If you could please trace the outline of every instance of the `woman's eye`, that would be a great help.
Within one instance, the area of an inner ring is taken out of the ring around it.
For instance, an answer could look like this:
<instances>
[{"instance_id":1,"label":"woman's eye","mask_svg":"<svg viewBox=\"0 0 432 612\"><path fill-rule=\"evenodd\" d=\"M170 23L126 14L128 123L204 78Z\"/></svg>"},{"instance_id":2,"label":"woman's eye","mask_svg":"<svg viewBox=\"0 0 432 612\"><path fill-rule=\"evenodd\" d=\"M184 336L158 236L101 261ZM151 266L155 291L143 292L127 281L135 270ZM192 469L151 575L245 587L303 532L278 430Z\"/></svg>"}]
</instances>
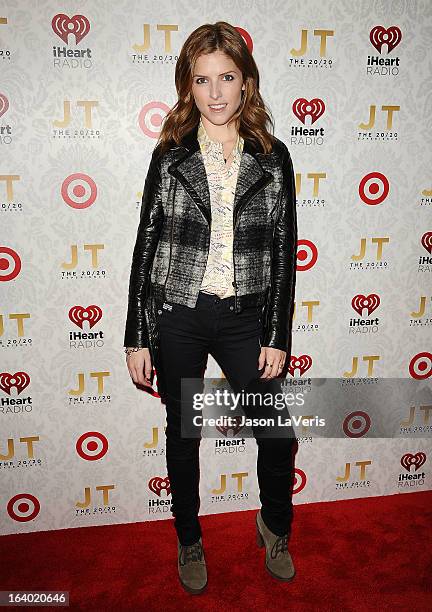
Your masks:
<instances>
[{"instance_id":1,"label":"woman's eye","mask_svg":"<svg viewBox=\"0 0 432 612\"><path fill-rule=\"evenodd\" d=\"M234 76L230 74L227 74L223 76L223 79L226 80L230 81L234 80ZM198 77L195 82L197 83L195 84L201 84L205 81L206 81L205 77Z\"/></svg>"}]
</instances>

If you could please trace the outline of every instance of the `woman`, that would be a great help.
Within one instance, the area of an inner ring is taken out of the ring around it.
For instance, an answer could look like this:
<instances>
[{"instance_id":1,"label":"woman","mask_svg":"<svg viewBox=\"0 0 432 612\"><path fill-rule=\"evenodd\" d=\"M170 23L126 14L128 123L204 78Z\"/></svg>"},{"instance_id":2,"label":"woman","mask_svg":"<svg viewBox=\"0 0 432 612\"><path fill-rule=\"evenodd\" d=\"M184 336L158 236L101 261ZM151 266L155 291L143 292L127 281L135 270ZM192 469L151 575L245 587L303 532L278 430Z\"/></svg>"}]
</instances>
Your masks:
<instances>
[{"instance_id":1,"label":"woman","mask_svg":"<svg viewBox=\"0 0 432 612\"><path fill-rule=\"evenodd\" d=\"M294 176L291 158L286 145L268 132L267 125L272 123L259 92L259 74L254 60L238 30L224 21L198 27L185 41L176 65L175 78L178 100L165 119L147 174L129 284L129 301L124 344L129 372L135 383L151 387L153 369L155 365L159 393L167 408L166 457L177 535L178 569L181 585L191 593L201 593L208 581L199 520L199 438L184 438L181 431L181 378L203 379L209 353L215 358L234 390L244 389L255 377L267 382L282 374L290 349L295 284L297 229ZM293 514L292 501L294 438L258 438L253 430L258 447L257 471L262 507L256 516L257 544L266 547L266 568L276 579L291 580L295 572L287 546Z\"/></svg>"}]
</instances>

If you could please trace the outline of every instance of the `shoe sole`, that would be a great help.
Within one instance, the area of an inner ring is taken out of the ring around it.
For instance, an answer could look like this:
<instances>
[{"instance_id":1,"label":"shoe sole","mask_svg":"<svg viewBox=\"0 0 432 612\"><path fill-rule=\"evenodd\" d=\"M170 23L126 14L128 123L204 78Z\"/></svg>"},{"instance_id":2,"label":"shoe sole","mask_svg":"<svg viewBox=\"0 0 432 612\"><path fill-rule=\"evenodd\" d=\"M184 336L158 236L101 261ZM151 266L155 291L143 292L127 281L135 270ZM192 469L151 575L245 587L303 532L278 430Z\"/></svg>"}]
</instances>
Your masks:
<instances>
[{"instance_id":1,"label":"shoe sole","mask_svg":"<svg viewBox=\"0 0 432 612\"><path fill-rule=\"evenodd\" d=\"M288 582L293 580L296 574L295 569L293 575L287 578L286 577L282 577L274 573L268 566L265 560L265 568L273 578L283 581ZM256 517L256 542L259 548L265 547L265 543L262 535L259 529L258 520Z\"/></svg>"},{"instance_id":2,"label":"shoe sole","mask_svg":"<svg viewBox=\"0 0 432 612\"><path fill-rule=\"evenodd\" d=\"M203 592L206 588L208 583L208 581L206 582L204 586L198 589L193 589L195 588L190 587L182 581L180 577L179 576L179 580L182 586L188 593L193 594L199 594Z\"/></svg>"}]
</instances>

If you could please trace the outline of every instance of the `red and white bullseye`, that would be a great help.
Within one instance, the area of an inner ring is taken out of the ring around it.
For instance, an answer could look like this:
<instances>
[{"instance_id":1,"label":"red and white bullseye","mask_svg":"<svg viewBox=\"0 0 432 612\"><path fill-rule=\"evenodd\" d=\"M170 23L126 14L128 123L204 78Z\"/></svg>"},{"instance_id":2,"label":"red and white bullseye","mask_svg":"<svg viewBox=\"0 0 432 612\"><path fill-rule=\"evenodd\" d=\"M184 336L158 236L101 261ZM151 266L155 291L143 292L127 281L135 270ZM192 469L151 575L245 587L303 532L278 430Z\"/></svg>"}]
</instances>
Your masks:
<instances>
[{"instance_id":1,"label":"red and white bullseye","mask_svg":"<svg viewBox=\"0 0 432 612\"><path fill-rule=\"evenodd\" d=\"M84 209L89 207L95 202L97 195L97 187L95 181L88 175L81 173L76 173L69 176L63 181L61 189L62 196L66 204L75 209Z\"/></svg>"},{"instance_id":2,"label":"red and white bullseye","mask_svg":"<svg viewBox=\"0 0 432 612\"><path fill-rule=\"evenodd\" d=\"M371 172L363 177L359 185L359 194L362 201L369 205L376 205L382 203L387 198L389 191L389 182L386 176L379 172Z\"/></svg>"},{"instance_id":3,"label":"red and white bullseye","mask_svg":"<svg viewBox=\"0 0 432 612\"><path fill-rule=\"evenodd\" d=\"M76 449L79 456L84 459L90 461L96 461L103 457L108 452L108 441L106 437L99 432L86 432L77 440Z\"/></svg>"},{"instance_id":4,"label":"red and white bullseye","mask_svg":"<svg viewBox=\"0 0 432 612\"><path fill-rule=\"evenodd\" d=\"M364 436L369 430L371 426L371 421L370 417L366 412L362 411L357 411L347 415L343 422L343 430L346 436L352 438L358 438Z\"/></svg>"}]
</instances>

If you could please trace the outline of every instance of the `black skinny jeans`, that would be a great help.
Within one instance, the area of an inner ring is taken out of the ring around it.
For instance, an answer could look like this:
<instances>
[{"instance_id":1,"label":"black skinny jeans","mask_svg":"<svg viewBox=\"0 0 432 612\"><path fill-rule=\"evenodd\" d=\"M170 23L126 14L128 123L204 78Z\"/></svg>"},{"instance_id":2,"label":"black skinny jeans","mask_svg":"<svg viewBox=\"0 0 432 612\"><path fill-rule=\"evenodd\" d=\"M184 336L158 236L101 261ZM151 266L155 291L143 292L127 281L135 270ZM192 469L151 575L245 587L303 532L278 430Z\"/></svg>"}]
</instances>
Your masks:
<instances>
[{"instance_id":1,"label":"black skinny jeans","mask_svg":"<svg viewBox=\"0 0 432 612\"><path fill-rule=\"evenodd\" d=\"M168 308L163 308L163 304L156 300L160 333L160 360L167 391L166 406L167 421L166 434L166 460L172 498L171 511L175 518L174 525L180 542L184 545L190 545L198 541L202 533L198 517L200 504L199 493L199 454L200 438L184 438L181 434L181 378L204 378L209 352L222 369L233 391L238 392L263 373L258 370L261 326L260 315L261 307L248 307L238 314L234 312L234 297L222 299L215 295L200 292L196 307L192 308L168 302ZM253 430L258 447L257 464L257 477L260 490L261 512L264 522L273 533L280 536L290 533L293 516L292 491L294 476L294 450L295 438L258 438ZM255 415L247 414L247 406L244 410L247 417Z\"/></svg>"}]
</instances>

